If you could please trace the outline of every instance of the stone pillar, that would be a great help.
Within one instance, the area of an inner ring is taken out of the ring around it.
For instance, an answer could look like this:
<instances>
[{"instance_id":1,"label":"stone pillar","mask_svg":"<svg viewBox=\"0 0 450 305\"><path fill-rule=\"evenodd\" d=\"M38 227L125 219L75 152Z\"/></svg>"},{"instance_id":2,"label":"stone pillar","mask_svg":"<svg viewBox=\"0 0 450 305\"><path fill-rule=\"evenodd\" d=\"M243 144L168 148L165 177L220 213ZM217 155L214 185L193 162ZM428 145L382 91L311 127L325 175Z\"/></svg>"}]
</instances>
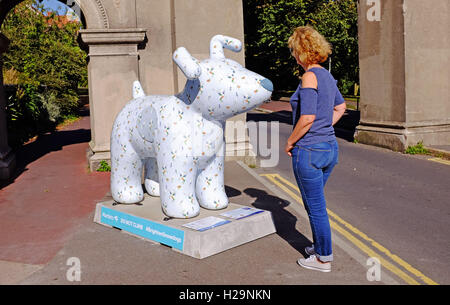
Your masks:
<instances>
[{"instance_id":1,"label":"stone pillar","mask_svg":"<svg viewBox=\"0 0 450 305\"><path fill-rule=\"evenodd\" d=\"M81 39L89 48L88 60L89 92L89 97L91 128L91 140L89 144L90 150L88 154L89 165L91 170L96 170L102 160L110 161L110 136L113 123L117 114L128 101L132 99L132 85L135 80L139 80L138 45L144 42L146 35L146 29L134 28L132 29L99 29L91 30L89 29L80 31Z\"/></svg>"},{"instance_id":2,"label":"stone pillar","mask_svg":"<svg viewBox=\"0 0 450 305\"><path fill-rule=\"evenodd\" d=\"M11 149L8 145L8 139L6 117L5 108L6 102L3 85L3 80L2 63L0 60L0 179L8 179L12 174L15 167L16 162L15 157ZM9 45L9 40L7 37L0 33L0 55L6 51Z\"/></svg>"},{"instance_id":3,"label":"stone pillar","mask_svg":"<svg viewBox=\"0 0 450 305\"><path fill-rule=\"evenodd\" d=\"M449 90L450 78L449 59L450 53L449 28L450 4L448 0L423 1L419 0L381 0L372 2L360 1L359 14L359 42L361 97L361 120L354 137L360 142L385 147L398 151L403 151L409 146L423 141L424 145L450 145L450 97Z\"/></svg>"}]
</instances>

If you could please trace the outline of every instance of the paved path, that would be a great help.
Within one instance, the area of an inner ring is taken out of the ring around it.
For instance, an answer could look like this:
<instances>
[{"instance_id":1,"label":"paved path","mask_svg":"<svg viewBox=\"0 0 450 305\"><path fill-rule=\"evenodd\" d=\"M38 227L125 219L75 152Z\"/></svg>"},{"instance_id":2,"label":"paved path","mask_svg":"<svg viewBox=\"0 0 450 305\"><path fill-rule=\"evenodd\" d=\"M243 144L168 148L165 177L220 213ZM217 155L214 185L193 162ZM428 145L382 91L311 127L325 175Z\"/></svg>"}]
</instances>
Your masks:
<instances>
[{"instance_id":1,"label":"paved path","mask_svg":"<svg viewBox=\"0 0 450 305\"><path fill-rule=\"evenodd\" d=\"M213 285L268 285L279 284L284 285L307 284L377 284L381 282L369 282L366 278L367 268L359 263L339 247L335 248L335 255L340 258L333 267L333 273L322 273L304 269L296 265L296 260L304 255L304 247L311 244L309 225L304 215L298 214L294 206L296 202L283 199L266 187L262 180L252 175L252 170L235 162L225 162L225 178L226 190L231 202L269 210L273 213L277 233L265 237L200 260L179 253L159 244L145 241L113 229L92 222L93 214L80 220L80 228L74 235L45 267L20 282L24 284L72 284L66 280L67 260L71 257L79 258L81 265L81 284L122 284Z\"/></svg>"},{"instance_id":2,"label":"paved path","mask_svg":"<svg viewBox=\"0 0 450 305\"><path fill-rule=\"evenodd\" d=\"M17 154L17 172L14 178L9 181L4 181L0 193L0 269L7 270L16 275L5 279L7 272L0 272L0 282L6 282L19 276L21 270L25 272L35 270L49 262L79 227L80 221L92 212L96 202L102 198L109 190L109 174L101 173L89 173L86 162L86 152L90 138L89 116L85 116L75 123L60 130L41 136L35 141L24 146Z\"/></svg>"},{"instance_id":3,"label":"paved path","mask_svg":"<svg viewBox=\"0 0 450 305\"><path fill-rule=\"evenodd\" d=\"M296 260L305 255L303 248L311 243L311 233L305 211L292 192L287 192L261 174L273 173L259 169L251 169L240 163L225 162L225 181L227 194L232 202L272 211L277 233L201 260L188 257L158 244L151 243L94 223L93 214L96 202L109 198L109 173L88 173L86 161L86 152L90 138L89 117L83 117L80 121L27 145L18 153L19 165L18 175L0 188L0 283L43 284L74 284L66 279L68 258L75 257L81 261L81 284L282 284L355 284L406 283L401 278L383 268L380 282L367 280L367 255L341 234L334 234L334 255L333 272L325 274L297 267ZM448 281L446 262L424 261L416 254L425 251L423 258L430 257L428 251L433 249L433 244L439 243L445 256L449 249L441 244L447 240L444 236L445 230L433 232L434 227L422 226L421 218L411 229L403 228L404 243L399 244L400 248L394 247L398 241L393 234L389 239L382 238L386 231L397 228L391 218L398 219L410 225L416 222L410 218L410 209L426 215L426 207L419 211L410 204L403 205L389 213L370 204L367 198L378 195L385 199L377 184L389 191L389 180L380 181L384 165L394 168L391 173L394 178L399 170L396 166L404 167L410 165L396 159L379 163L375 153L369 153L357 162L357 173L353 173L354 165L345 161L340 164L340 172L348 174L360 182L355 202L347 200L349 192L330 189L340 200L341 204L330 207L335 211L378 241L387 242L388 249L394 249L420 270L439 282ZM407 254L410 239L433 236L438 233L437 241L423 239L423 245L416 245ZM332 181L339 188L351 189L352 182L347 180L339 181L336 174ZM358 170L366 165L370 165L371 180L364 180ZM287 167L277 172L292 184L293 178L288 176L290 169L286 162L280 163ZM286 127L291 120L287 117L277 117ZM377 225L384 219L395 226ZM274 119L271 115L259 113L265 120ZM376 231L365 228L375 222ZM354 159L352 150L348 149L345 154ZM402 194L390 193L393 198L401 198ZM362 214L352 214L357 208L362 209ZM421 196L420 189L411 196ZM407 184L420 185L408 179ZM396 201L391 200L384 203L394 205ZM438 219L446 218L445 211ZM434 224L445 229L447 225ZM409 195L408 202L415 202ZM283 107L289 104L285 103L276 106ZM423 171L427 176L434 174ZM386 157L392 152L384 152ZM367 148L372 152L378 149ZM436 163L436 167L445 165ZM369 216L376 212L376 217Z\"/></svg>"},{"instance_id":4,"label":"paved path","mask_svg":"<svg viewBox=\"0 0 450 305\"><path fill-rule=\"evenodd\" d=\"M277 233L201 260L188 257L158 244L151 243L97 224L93 222L94 207L97 201L109 199L109 173L88 173L85 154L90 137L88 117L83 117L80 121L27 145L17 156L20 161L18 175L0 190L0 283L43 284L73 284L78 282L69 282L66 276L68 258L77 257L81 263L81 284L314 284L377 284L383 282L369 282L366 278L367 267L356 260L340 247L336 247L335 254L339 259L333 267L334 272L325 274L300 268L296 263L297 259L305 256L304 248L311 244L309 225L304 212L297 203L282 197L251 170L241 163L226 162L225 167L226 192L232 202L269 210L273 213Z\"/></svg>"},{"instance_id":5,"label":"paved path","mask_svg":"<svg viewBox=\"0 0 450 305\"><path fill-rule=\"evenodd\" d=\"M450 250L448 239L450 232L449 188L450 178L450 161L429 156L409 155L393 152L389 150L352 142L352 132L346 134L340 130L340 161L326 186L326 191L334 235L339 236L357 248L358 252L368 258L374 256L379 257L383 266L401 283L436 283L448 284L450 280L449 256ZM281 150L278 163L274 167L254 169L255 171L282 192L299 201L299 196L293 175L291 159ZM265 110L273 110L273 114L254 112L248 114L247 119L253 121L271 121L280 122L278 142L267 145L283 148L286 141L292 130L292 123L285 111L280 110L280 105L270 103L265 105ZM349 114L346 120L351 122L354 118Z\"/></svg>"}]
</instances>

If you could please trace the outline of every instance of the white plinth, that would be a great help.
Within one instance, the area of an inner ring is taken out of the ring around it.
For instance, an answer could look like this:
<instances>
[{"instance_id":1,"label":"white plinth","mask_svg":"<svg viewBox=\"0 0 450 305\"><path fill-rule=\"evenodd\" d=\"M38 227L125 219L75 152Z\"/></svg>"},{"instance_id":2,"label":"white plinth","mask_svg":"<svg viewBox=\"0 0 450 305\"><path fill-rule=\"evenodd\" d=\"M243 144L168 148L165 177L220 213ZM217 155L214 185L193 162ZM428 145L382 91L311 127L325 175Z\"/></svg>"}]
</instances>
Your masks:
<instances>
[{"instance_id":1,"label":"white plinth","mask_svg":"<svg viewBox=\"0 0 450 305\"><path fill-rule=\"evenodd\" d=\"M113 205L114 201L101 202L97 204L94 222L110 227L114 227L132 235L169 246L176 251L200 259L216 254L276 232L271 213L266 211L240 219L234 220L219 215L224 212L233 210L244 206L232 203L225 209L219 210L213 210L201 209L199 217L187 219L170 219L162 212L159 198L147 196L139 205ZM183 226L183 225L210 216L215 216L231 222L201 232Z\"/></svg>"}]
</instances>

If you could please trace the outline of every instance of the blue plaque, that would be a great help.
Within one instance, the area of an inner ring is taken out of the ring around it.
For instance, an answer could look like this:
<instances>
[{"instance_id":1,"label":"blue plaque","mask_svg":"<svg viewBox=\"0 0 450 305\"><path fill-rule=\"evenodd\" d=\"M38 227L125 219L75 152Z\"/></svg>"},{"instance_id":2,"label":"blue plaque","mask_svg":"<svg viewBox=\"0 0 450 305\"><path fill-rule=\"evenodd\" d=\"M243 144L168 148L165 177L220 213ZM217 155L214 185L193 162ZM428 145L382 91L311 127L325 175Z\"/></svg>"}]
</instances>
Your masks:
<instances>
[{"instance_id":1,"label":"blue plaque","mask_svg":"<svg viewBox=\"0 0 450 305\"><path fill-rule=\"evenodd\" d=\"M183 250L184 238L184 231L180 230L138 217L115 210L102 206L101 209L101 223L115 227L145 238L164 244L181 251Z\"/></svg>"}]
</instances>

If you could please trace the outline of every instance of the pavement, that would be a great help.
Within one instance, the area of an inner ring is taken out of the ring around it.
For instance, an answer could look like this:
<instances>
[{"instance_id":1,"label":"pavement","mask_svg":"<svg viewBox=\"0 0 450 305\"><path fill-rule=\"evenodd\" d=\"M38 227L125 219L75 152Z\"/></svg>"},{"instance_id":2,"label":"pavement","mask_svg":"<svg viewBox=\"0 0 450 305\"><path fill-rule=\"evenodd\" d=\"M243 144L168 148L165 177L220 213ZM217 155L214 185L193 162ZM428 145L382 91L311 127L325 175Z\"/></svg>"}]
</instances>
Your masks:
<instances>
[{"instance_id":1,"label":"pavement","mask_svg":"<svg viewBox=\"0 0 450 305\"><path fill-rule=\"evenodd\" d=\"M9 180L0 182L0 262L0 283L15 283L34 271L42 269L58 252L80 227L80 221L89 216L97 201L102 198L108 190L109 175L102 173L89 173L86 163L86 154L87 144L90 139L89 116L84 116L78 121L60 130L40 136L37 140L29 143L16 152L17 166L14 176Z\"/></svg>"},{"instance_id":2,"label":"pavement","mask_svg":"<svg viewBox=\"0 0 450 305\"><path fill-rule=\"evenodd\" d=\"M325 190L329 215L335 244L342 248L344 243L336 241L338 236L356 247L359 253L365 255L358 260L364 266L368 258L379 257L382 268L388 270L400 283L417 284L447 283L450 276L448 262L449 247L446 236L450 235L448 199L450 195L448 184L450 180L449 161L429 155L413 155L396 152L387 149L353 142L353 131L336 128L340 154L339 162L332 174ZM258 128L257 132L253 131L250 137L256 140L260 135L273 134L274 129L278 137L268 139L267 143L253 141L253 147L257 147L261 156L267 155L267 151L272 152L266 157L260 157L272 165L259 166L253 169L257 174L274 183L277 188L289 193L291 198L296 198L300 201L298 189L293 176L291 158L282 152L276 154L276 148L283 147L292 130L292 118L280 116L280 112L271 112L266 110L249 112L246 119ZM344 126L350 126L355 112L348 111L342 122ZM351 257L358 258L358 253L351 253Z\"/></svg>"},{"instance_id":3,"label":"pavement","mask_svg":"<svg viewBox=\"0 0 450 305\"><path fill-rule=\"evenodd\" d=\"M385 274L380 282L368 280L366 260L350 245L336 236L335 240L333 269L332 273L322 273L301 268L296 263L298 258L305 257L304 248L312 243L311 232L305 211L299 204L285 193L279 191L242 162L230 161L225 163L225 179L226 191L231 202L271 211L278 232L201 260L183 255L163 245L143 240L93 222L95 206L97 202L110 199L109 186L109 173L89 172L86 157L90 135L89 116L85 115L80 120L57 131L41 136L35 141L26 145L16 153L18 162L17 171L13 178L0 184L0 284L139 284L238 285L243 284L256 285L343 284L399 284L397 280ZM289 102L274 102L260 106L261 111L278 112L285 116L290 110ZM68 275L73 257L80 263L81 271L79 281L72 281Z\"/></svg>"}]
</instances>

